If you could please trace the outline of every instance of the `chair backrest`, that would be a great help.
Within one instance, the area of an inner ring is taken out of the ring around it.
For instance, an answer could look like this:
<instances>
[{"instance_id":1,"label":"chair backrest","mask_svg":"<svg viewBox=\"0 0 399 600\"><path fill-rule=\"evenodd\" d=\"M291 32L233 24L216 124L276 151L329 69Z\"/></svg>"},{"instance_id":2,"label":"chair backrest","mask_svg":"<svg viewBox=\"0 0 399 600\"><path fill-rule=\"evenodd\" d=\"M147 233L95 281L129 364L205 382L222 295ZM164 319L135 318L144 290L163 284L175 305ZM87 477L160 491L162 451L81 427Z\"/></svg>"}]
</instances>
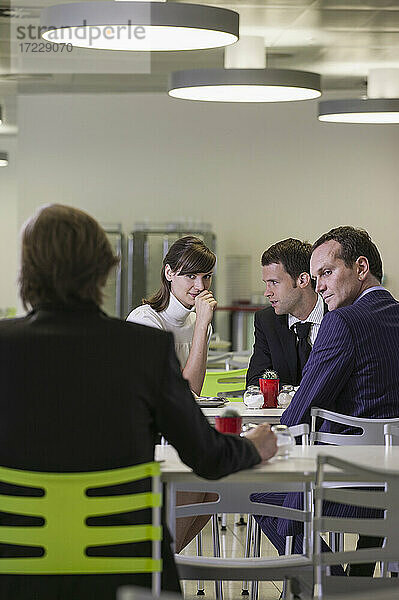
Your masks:
<instances>
[{"instance_id":1,"label":"chair backrest","mask_svg":"<svg viewBox=\"0 0 399 600\"><path fill-rule=\"evenodd\" d=\"M207 359L207 368L217 369L221 370L222 369L227 371L235 369L248 368L249 361L252 354L252 350L244 350L246 351L225 352L209 351Z\"/></svg>"},{"instance_id":2,"label":"chair backrest","mask_svg":"<svg viewBox=\"0 0 399 600\"><path fill-rule=\"evenodd\" d=\"M305 446L309 446L309 425L307 424L300 424L293 426L289 427L290 434L295 438L301 437L301 444Z\"/></svg>"},{"instance_id":3,"label":"chair backrest","mask_svg":"<svg viewBox=\"0 0 399 600\"><path fill-rule=\"evenodd\" d=\"M387 419L361 418L352 416L344 415L323 409L317 408L312 408L311 413L312 422L311 424L310 443L321 442L328 444L343 445L382 445L384 442L384 426L387 424L395 424L399 425L399 418ZM363 432L359 435L351 434L339 434L317 431L317 418L319 418L336 423L343 424L356 428L360 428ZM399 438L397 443L399 444Z\"/></svg>"},{"instance_id":4,"label":"chair backrest","mask_svg":"<svg viewBox=\"0 0 399 600\"><path fill-rule=\"evenodd\" d=\"M228 351L224 352L214 352L210 351L208 352L207 361L207 366L209 366L216 363L216 364L225 362L226 370L228 370L228 362L231 357L232 359L233 353Z\"/></svg>"},{"instance_id":5,"label":"chair backrest","mask_svg":"<svg viewBox=\"0 0 399 600\"><path fill-rule=\"evenodd\" d=\"M399 496L399 473L386 472L382 470L370 469L326 455L319 455L315 489L314 491L315 507L314 530L315 598L321 598L324 578L324 566L333 564L356 563L363 563L388 560L393 560L399 556L399 512L397 508L397 500ZM321 539L320 534L328 531L354 533L368 536L385 537L385 543L383 547L377 547L335 552L321 552ZM382 510L372 518L348 518L346 514L341 517L334 517L322 516L322 506L324 501L328 501ZM360 488L333 488L325 478L326 468L333 466L342 472L342 480L365 482L370 487L370 481L378 485L373 489Z\"/></svg>"},{"instance_id":6,"label":"chair backrest","mask_svg":"<svg viewBox=\"0 0 399 600\"><path fill-rule=\"evenodd\" d=\"M0 558L0 574L78 574L119 573L153 573L153 586L159 590L158 580L162 567L160 546L162 535L160 512L162 500L160 490L160 463L151 462L145 464L105 471L70 473L50 473L25 471L0 467L0 480L3 484L35 489L42 496L15 496L12 491L1 495L0 510L14 514L40 518L38 526L0 526L0 539L2 543L42 548L43 555L39 557ZM152 541L152 557L87 556L87 548L143 541ZM152 522L140 524L93 526L86 524L89 517L101 517L142 510L152 508ZM150 479L151 487L149 492L131 493L122 492L118 495L108 495L106 488L102 496L86 495L94 489L96 494L102 493L101 488L145 480ZM28 488L24 493L30 493Z\"/></svg>"},{"instance_id":7,"label":"chair backrest","mask_svg":"<svg viewBox=\"0 0 399 600\"><path fill-rule=\"evenodd\" d=\"M242 392L246 387L245 379L247 371L247 368L242 368L228 371L208 370L206 372L203 387L201 393L202 396L222 396L228 392ZM238 394L238 396L242 396L242 394Z\"/></svg>"},{"instance_id":8,"label":"chair backrest","mask_svg":"<svg viewBox=\"0 0 399 600\"><path fill-rule=\"evenodd\" d=\"M232 480L228 478L216 481L208 481L205 486L202 480L186 482L180 481L176 484L176 491L206 491L218 494L218 499L214 501L175 506L175 514L176 518L198 515L204 515L226 513L230 514L245 513L291 519L310 524L312 517L310 499L308 495L311 486L310 482L298 481L267 481L267 477L263 482L254 483L250 476L243 472L240 478ZM303 492L307 494L307 500L304 509L295 509L277 505L257 502L252 498L252 494L271 492L290 492L292 491Z\"/></svg>"}]
</instances>

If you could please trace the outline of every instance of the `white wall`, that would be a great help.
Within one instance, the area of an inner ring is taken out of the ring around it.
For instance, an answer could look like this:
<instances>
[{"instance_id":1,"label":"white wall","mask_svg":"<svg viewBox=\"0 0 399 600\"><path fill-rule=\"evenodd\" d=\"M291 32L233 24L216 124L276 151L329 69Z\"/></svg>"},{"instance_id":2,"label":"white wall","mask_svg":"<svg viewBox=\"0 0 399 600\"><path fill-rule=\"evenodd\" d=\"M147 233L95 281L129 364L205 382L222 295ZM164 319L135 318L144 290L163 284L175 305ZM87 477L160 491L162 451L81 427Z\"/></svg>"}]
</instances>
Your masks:
<instances>
[{"instance_id":1,"label":"white wall","mask_svg":"<svg viewBox=\"0 0 399 600\"><path fill-rule=\"evenodd\" d=\"M105 222L121 222L126 233L140 220L170 221L183 216L211 222L217 235L219 263L219 295L223 301L223 257L227 254L251 254L257 266L262 250L277 240L292 236L312 240L333 226L347 224L366 227L381 250L387 275L386 285L399 297L399 271L397 261L399 166L399 126L323 125L316 120L316 103L311 102L274 105L218 105L178 101L159 94L119 95L78 95L26 96L19 98L18 215L19 224L41 203L58 202L79 206ZM252 268L252 290L261 290L260 269Z\"/></svg>"}]
</instances>

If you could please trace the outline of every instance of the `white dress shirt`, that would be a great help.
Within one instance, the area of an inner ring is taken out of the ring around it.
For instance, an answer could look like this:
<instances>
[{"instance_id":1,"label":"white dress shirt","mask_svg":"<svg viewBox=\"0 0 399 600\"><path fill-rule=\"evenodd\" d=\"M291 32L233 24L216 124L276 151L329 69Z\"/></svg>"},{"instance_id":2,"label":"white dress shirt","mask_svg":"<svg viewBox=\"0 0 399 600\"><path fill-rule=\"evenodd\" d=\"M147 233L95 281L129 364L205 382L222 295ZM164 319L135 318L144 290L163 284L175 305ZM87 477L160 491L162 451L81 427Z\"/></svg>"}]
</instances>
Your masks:
<instances>
[{"instance_id":1,"label":"white dress shirt","mask_svg":"<svg viewBox=\"0 0 399 600\"><path fill-rule=\"evenodd\" d=\"M302 321L289 313L288 318L288 326L291 330L292 325L298 322L310 322L311 326L309 331L308 340L307 340L312 347L316 339L322 320L324 316L324 303L321 296L319 295L315 306L309 315L306 319Z\"/></svg>"}]
</instances>

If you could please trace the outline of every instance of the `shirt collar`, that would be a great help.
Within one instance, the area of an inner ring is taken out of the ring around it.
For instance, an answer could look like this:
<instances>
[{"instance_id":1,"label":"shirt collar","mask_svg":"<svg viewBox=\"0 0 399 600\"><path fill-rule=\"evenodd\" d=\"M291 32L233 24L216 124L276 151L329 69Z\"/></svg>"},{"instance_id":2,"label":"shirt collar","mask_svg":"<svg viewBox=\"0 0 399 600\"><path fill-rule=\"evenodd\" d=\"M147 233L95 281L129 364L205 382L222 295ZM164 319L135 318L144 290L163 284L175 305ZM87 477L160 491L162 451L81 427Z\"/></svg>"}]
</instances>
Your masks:
<instances>
[{"instance_id":1,"label":"shirt collar","mask_svg":"<svg viewBox=\"0 0 399 600\"><path fill-rule=\"evenodd\" d=\"M324 314L324 304L322 299L320 295L318 295L317 300L315 306L307 318L303 322L309 322L313 324L317 324L320 325L322 321ZM294 323L300 322L300 319L288 313L288 326L290 329Z\"/></svg>"},{"instance_id":2,"label":"shirt collar","mask_svg":"<svg viewBox=\"0 0 399 600\"><path fill-rule=\"evenodd\" d=\"M169 305L165 310L160 312L163 318L171 324L177 326L182 326L185 322L188 317L195 309L195 306L191 309L186 308L171 292L170 294Z\"/></svg>"},{"instance_id":3,"label":"shirt collar","mask_svg":"<svg viewBox=\"0 0 399 600\"><path fill-rule=\"evenodd\" d=\"M358 301L360 299L365 295L370 292L380 290L384 290L385 292L385 288L381 285L376 285L378 286L373 286L365 290L355 299L354 303Z\"/></svg>"}]
</instances>

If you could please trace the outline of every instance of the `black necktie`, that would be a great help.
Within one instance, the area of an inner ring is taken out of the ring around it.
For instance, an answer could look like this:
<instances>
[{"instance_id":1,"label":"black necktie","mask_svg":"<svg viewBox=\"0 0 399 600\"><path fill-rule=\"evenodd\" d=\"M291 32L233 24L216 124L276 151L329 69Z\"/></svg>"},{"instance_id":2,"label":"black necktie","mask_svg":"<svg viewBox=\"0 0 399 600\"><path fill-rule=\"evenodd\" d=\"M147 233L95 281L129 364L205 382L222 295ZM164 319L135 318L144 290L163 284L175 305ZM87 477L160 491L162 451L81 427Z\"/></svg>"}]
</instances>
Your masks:
<instances>
[{"instance_id":1,"label":"black necktie","mask_svg":"<svg viewBox=\"0 0 399 600\"><path fill-rule=\"evenodd\" d=\"M309 322L298 322L293 325L293 328L296 333L298 340L297 346L298 364L298 380L300 381L302 374L303 369L307 361L312 348L308 341L309 331L310 331L311 323Z\"/></svg>"}]
</instances>

